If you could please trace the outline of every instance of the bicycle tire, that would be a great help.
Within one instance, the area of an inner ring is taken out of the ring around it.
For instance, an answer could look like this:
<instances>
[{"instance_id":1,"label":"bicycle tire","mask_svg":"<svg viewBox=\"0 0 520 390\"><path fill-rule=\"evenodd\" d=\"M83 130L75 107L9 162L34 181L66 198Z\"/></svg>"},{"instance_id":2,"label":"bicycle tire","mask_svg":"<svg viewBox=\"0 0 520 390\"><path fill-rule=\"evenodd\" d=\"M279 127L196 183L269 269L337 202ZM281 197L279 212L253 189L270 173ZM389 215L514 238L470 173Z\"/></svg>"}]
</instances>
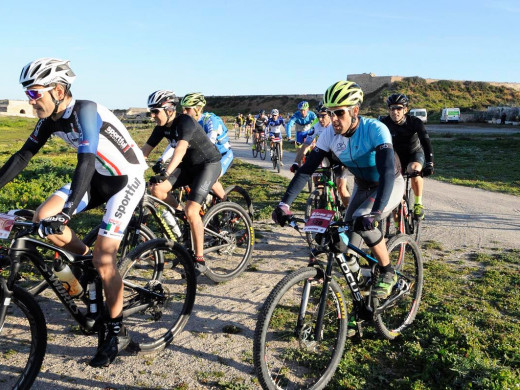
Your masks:
<instances>
[{"instance_id":1,"label":"bicycle tire","mask_svg":"<svg viewBox=\"0 0 520 390\"><path fill-rule=\"evenodd\" d=\"M276 150L276 167L275 167L278 173L280 173L281 169L281 153L280 144L278 143L277 142L275 146Z\"/></svg>"},{"instance_id":2,"label":"bicycle tire","mask_svg":"<svg viewBox=\"0 0 520 390\"><path fill-rule=\"evenodd\" d=\"M13 293L4 322L0 326L0 363L2 370L0 377L2 388L23 389L30 389L40 371L46 350L47 342L47 328L45 319L41 309L32 295L20 287L15 285L13 289ZM0 302L5 302L2 296Z\"/></svg>"},{"instance_id":3,"label":"bicycle tire","mask_svg":"<svg viewBox=\"0 0 520 390\"><path fill-rule=\"evenodd\" d=\"M234 203L237 203L247 211L252 221L254 220L254 209L251 198L248 192L244 188L237 185L233 185L225 188L225 193L228 200Z\"/></svg>"},{"instance_id":4,"label":"bicycle tire","mask_svg":"<svg viewBox=\"0 0 520 390\"><path fill-rule=\"evenodd\" d=\"M401 234L394 237L387 242L387 246L391 261L396 271L403 275L399 275L398 283L389 297L385 300L379 300L374 297L374 306L376 308L374 319L376 328L379 333L388 340L392 340L399 336L414 320L418 310L422 296L423 280L423 263L421 254L419 248L414 240L408 235ZM402 296L393 301L391 300L399 294L401 287L404 291ZM386 303L390 305L386 309L379 309Z\"/></svg>"},{"instance_id":5,"label":"bicycle tire","mask_svg":"<svg viewBox=\"0 0 520 390\"><path fill-rule=\"evenodd\" d=\"M196 278L193 260L184 247L177 243L163 238L159 238L142 243L132 250L124 259L120 268L120 272L124 282L124 313L136 306L146 304L146 308L125 316L125 324L131 333L133 351L146 353L155 352L163 349L171 343L173 339L185 326L191 314L194 304L196 293ZM151 280L147 272L140 274L134 265L144 257L148 257L150 252L158 251L163 254L164 260L162 273L164 277L160 280ZM129 282L152 291L160 296L156 298L144 297L128 286Z\"/></svg>"},{"instance_id":6,"label":"bicycle tire","mask_svg":"<svg viewBox=\"0 0 520 390\"><path fill-rule=\"evenodd\" d=\"M247 212L238 204L231 202L223 202L211 207L202 220L204 227L204 255L207 268L205 275L214 282L224 282L232 279L240 275L246 269L249 264L254 247L254 228Z\"/></svg>"},{"instance_id":7,"label":"bicycle tire","mask_svg":"<svg viewBox=\"0 0 520 390\"><path fill-rule=\"evenodd\" d=\"M256 158L259 152L258 150L259 146L259 144L260 143L256 142L254 144L254 149L252 149L252 154L254 158Z\"/></svg>"},{"instance_id":8,"label":"bicycle tire","mask_svg":"<svg viewBox=\"0 0 520 390\"><path fill-rule=\"evenodd\" d=\"M313 340L314 321L318 310L324 275L315 268L309 267L295 271L283 278L270 293L261 310L257 322L254 335L253 356L255 371L263 389L323 389L332 378L343 354L347 331L347 313L344 296L339 285L332 279L329 284L321 342ZM307 282L312 290L310 290L304 324L297 325L302 299L302 291Z\"/></svg>"},{"instance_id":9,"label":"bicycle tire","mask_svg":"<svg viewBox=\"0 0 520 390\"><path fill-rule=\"evenodd\" d=\"M261 145L260 148L259 152L261 160L265 160L266 158L267 151L267 147L265 139L264 139L258 144Z\"/></svg>"}]
</instances>

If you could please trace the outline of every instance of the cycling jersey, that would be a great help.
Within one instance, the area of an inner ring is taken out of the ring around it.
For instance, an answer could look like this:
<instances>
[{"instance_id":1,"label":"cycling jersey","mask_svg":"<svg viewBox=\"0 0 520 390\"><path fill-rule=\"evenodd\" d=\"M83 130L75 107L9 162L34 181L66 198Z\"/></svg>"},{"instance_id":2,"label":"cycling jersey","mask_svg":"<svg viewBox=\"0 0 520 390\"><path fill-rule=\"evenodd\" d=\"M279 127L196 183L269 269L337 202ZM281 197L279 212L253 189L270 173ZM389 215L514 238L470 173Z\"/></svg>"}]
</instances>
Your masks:
<instances>
[{"instance_id":1,"label":"cycling jersey","mask_svg":"<svg viewBox=\"0 0 520 390\"><path fill-rule=\"evenodd\" d=\"M25 168L29 161L43 146L52 135L57 136L77 150L78 161L63 211L69 215L72 215L89 187L95 171L102 176L123 176L128 175L139 177L144 182L143 174L147 166L143 155L140 149L135 143L124 126L109 109L90 101L72 99L61 118L55 121L50 118L40 119L31 135L20 150L14 154L0 170L0 188L9 182Z\"/></svg>"},{"instance_id":2,"label":"cycling jersey","mask_svg":"<svg viewBox=\"0 0 520 390\"><path fill-rule=\"evenodd\" d=\"M268 120L267 116L263 115L257 115L255 118L255 130L256 132L260 132L264 131L265 127L267 124Z\"/></svg>"},{"instance_id":3,"label":"cycling jersey","mask_svg":"<svg viewBox=\"0 0 520 390\"><path fill-rule=\"evenodd\" d=\"M306 138L305 139L305 144L310 145L311 145L314 140L317 140L320 135L328 128L332 128L332 123L331 123L327 126L322 126L320 122L316 122L313 126L308 133Z\"/></svg>"},{"instance_id":4,"label":"cycling jersey","mask_svg":"<svg viewBox=\"0 0 520 390\"><path fill-rule=\"evenodd\" d=\"M400 125L396 124L388 115L381 120L388 128L391 134L394 147L394 149L400 158L408 156L418 151L422 148L424 151L426 162L430 162L433 163L433 152L429 136L422 121L418 118L407 114L404 124Z\"/></svg>"},{"instance_id":5,"label":"cycling jersey","mask_svg":"<svg viewBox=\"0 0 520 390\"><path fill-rule=\"evenodd\" d=\"M394 157L390 133L385 125L374 119L359 117L359 125L351 137L335 134L333 127L328 127L320 136L315 147L306 160L305 164L299 169L290 184L282 200L283 203L291 204L302 189L309 177L327 155L344 165L354 175L356 183L364 188L377 187L377 194L374 204L374 210L383 210L387 203L392 191L394 178L400 175L400 167L398 161Z\"/></svg>"},{"instance_id":6,"label":"cycling jersey","mask_svg":"<svg viewBox=\"0 0 520 390\"><path fill-rule=\"evenodd\" d=\"M308 111L307 116L303 117L300 111L296 111L291 117L286 126L286 133L288 138L292 137L291 136L291 130L295 123L302 126L311 125L311 126L318 121L317 117L315 113L311 111Z\"/></svg>"},{"instance_id":7,"label":"cycling jersey","mask_svg":"<svg viewBox=\"0 0 520 390\"><path fill-rule=\"evenodd\" d=\"M246 119L246 125L250 126L252 125L254 120L253 116L248 116Z\"/></svg>"},{"instance_id":8,"label":"cycling jersey","mask_svg":"<svg viewBox=\"0 0 520 390\"><path fill-rule=\"evenodd\" d=\"M220 153L223 154L227 152L231 147L229 140L228 134L228 130L221 118L216 115L212 113L203 113L201 117L198 122L203 128L206 133L213 144L215 144Z\"/></svg>"},{"instance_id":9,"label":"cycling jersey","mask_svg":"<svg viewBox=\"0 0 520 390\"><path fill-rule=\"evenodd\" d=\"M244 121L244 118L242 117L238 117L238 115L235 119L235 123L240 124L238 125L242 125Z\"/></svg>"},{"instance_id":10,"label":"cycling jersey","mask_svg":"<svg viewBox=\"0 0 520 390\"><path fill-rule=\"evenodd\" d=\"M156 147L163 138L167 138L174 149L178 141L183 140L187 141L189 145L181 164L190 166L216 162L221 159L221 155L216 146L210 140L200 125L191 117L185 114L181 114L172 121L171 126L156 126L146 143L153 148Z\"/></svg>"},{"instance_id":11,"label":"cycling jersey","mask_svg":"<svg viewBox=\"0 0 520 390\"><path fill-rule=\"evenodd\" d=\"M267 131L271 134L277 134L281 137L281 132L284 128L285 122L283 118L282 117L278 117L275 121L273 118L269 118L266 125L266 131Z\"/></svg>"}]
</instances>

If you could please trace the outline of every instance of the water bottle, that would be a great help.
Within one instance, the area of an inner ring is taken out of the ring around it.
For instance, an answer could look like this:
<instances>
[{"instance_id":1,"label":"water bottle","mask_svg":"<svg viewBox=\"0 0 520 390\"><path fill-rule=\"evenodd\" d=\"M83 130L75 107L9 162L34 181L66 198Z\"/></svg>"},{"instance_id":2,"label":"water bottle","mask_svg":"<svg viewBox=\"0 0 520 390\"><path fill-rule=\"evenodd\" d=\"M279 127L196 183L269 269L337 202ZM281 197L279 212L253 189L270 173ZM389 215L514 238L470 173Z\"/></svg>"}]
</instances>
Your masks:
<instances>
[{"instance_id":1,"label":"water bottle","mask_svg":"<svg viewBox=\"0 0 520 390\"><path fill-rule=\"evenodd\" d=\"M81 285L69 266L63 263L59 263L54 266L54 272L57 276L63 285L66 291L74 298L81 296L83 293L83 289Z\"/></svg>"},{"instance_id":2,"label":"water bottle","mask_svg":"<svg viewBox=\"0 0 520 390\"><path fill-rule=\"evenodd\" d=\"M93 315L97 313L96 290L96 284L97 283L93 282L88 284L88 298L89 306L88 310L89 314L93 314Z\"/></svg>"},{"instance_id":3,"label":"water bottle","mask_svg":"<svg viewBox=\"0 0 520 390\"><path fill-rule=\"evenodd\" d=\"M358 283L358 285L362 286L365 282L365 279L359 265L358 257L352 254L348 257L347 262L347 264L350 270L355 276Z\"/></svg>"},{"instance_id":4,"label":"water bottle","mask_svg":"<svg viewBox=\"0 0 520 390\"><path fill-rule=\"evenodd\" d=\"M166 209L162 214L162 216L165 220L169 227L172 228L173 232L174 233L176 237L181 237L181 232L178 224L175 217L174 217L168 209Z\"/></svg>"}]
</instances>

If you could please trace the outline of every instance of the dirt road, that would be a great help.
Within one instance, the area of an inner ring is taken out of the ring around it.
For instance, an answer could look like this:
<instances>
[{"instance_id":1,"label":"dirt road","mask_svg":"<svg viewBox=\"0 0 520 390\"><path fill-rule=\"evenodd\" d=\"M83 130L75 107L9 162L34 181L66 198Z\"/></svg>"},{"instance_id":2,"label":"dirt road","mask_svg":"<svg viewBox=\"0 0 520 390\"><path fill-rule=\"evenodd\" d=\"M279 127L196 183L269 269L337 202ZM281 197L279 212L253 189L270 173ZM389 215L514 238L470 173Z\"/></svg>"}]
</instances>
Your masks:
<instances>
[{"instance_id":1,"label":"dirt road","mask_svg":"<svg viewBox=\"0 0 520 390\"><path fill-rule=\"evenodd\" d=\"M269 292L288 270L299 268L305 264L306 252L297 233L289 229L276 227L268 221L255 223L257 237L253 269L231 282L215 285L204 277L200 278L195 310L185 329L166 350L152 356L133 356L125 352L107 369L92 369L86 364L94 352L95 339L78 334L71 319L53 299L42 297L38 298L44 307L49 329L49 344L44 364L34 389L90 389L94 388L137 389L221 389L226 384L234 383L236 389L257 389L252 367L252 340L257 312ZM456 256L464 256L469 252L497 248L520 248L520 199L516 197L446 184L427 179L424 199L427 213L423 239L437 241L445 251L457 249ZM251 163L259 163L272 170L269 160L261 164L259 159L252 159L250 147L242 141L234 144L235 155ZM293 157L286 152L282 174L288 177L293 176L288 170ZM225 328L230 325L236 326L239 332L235 334L226 333ZM6 367L0 367L0 376L5 375Z\"/></svg>"}]
</instances>

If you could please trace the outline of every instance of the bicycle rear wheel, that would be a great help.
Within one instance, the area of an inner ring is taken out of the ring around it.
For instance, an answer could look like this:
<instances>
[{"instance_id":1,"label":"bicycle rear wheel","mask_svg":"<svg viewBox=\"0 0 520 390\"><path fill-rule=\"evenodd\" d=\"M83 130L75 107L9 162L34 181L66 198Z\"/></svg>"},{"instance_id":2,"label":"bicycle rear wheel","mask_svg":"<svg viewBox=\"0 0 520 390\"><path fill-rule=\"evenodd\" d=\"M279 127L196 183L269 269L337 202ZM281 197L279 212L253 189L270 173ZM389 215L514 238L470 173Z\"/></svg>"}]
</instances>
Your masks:
<instances>
[{"instance_id":1,"label":"bicycle rear wheel","mask_svg":"<svg viewBox=\"0 0 520 390\"><path fill-rule=\"evenodd\" d=\"M402 333L414 320L420 304L422 294L423 282L423 263L420 251L414 240L409 235L398 235L389 240L387 244L390 260L398 274L398 281L391 294L387 299L383 300L374 299L374 306L376 309L374 317L376 328L381 335L390 340L394 339Z\"/></svg>"},{"instance_id":2,"label":"bicycle rear wheel","mask_svg":"<svg viewBox=\"0 0 520 390\"><path fill-rule=\"evenodd\" d=\"M333 280L329 283L322 328L317 341L315 329L321 294L323 290L323 275L317 269L311 267L298 270L288 275L277 284L268 297L259 315L255 330L253 356L257 376L264 389L323 389L332 377L342 356L347 332L347 314L343 294L338 284ZM306 306L302 306L307 299ZM300 312L304 313L302 319Z\"/></svg>"},{"instance_id":3,"label":"bicycle rear wheel","mask_svg":"<svg viewBox=\"0 0 520 390\"><path fill-rule=\"evenodd\" d=\"M204 255L207 268L205 275L210 279L216 282L222 282L230 280L241 274L248 266L254 246L254 229L250 218L246 211L240 206L232 202L222 202L212 207L203 218L204 232Z\"/></svg>"},{"instance_id":4,"label":"bicycle rear wheel","mask_svg":"<svg viewBox=\"0 0 520 390\"><path fill-rule=\"evenodd\" d=\"M45 318L40 308L32 296L21 288L15 285L13 291L13 296L9 305L4 322L0 324L0 382L3 388L30 389L40 370L45 354L47 343L47 330ZM3 295L0 300L3 305L4 301Z\"/></svg>"},{"instance_id":5,"label":"bicycle rear wheel","mask_svg":"<svg viewBox=\"0 0 520 390\"><path fill-rule=\"evenodd\" d=\"M164 239L154 239L137 246L123 261L120 270L124 285L124 308L125 324L130 330L133 342L132 349L138 352L153 352L165 348L184 327L188 320L193 308L196 292L196 277L192 258L180 244ZM143 258L151 257L155 251L160 251L164 257L165 262L161 280L154 280L149 269L141 269L134 266Z\"/></svg>"}]
</instances>

